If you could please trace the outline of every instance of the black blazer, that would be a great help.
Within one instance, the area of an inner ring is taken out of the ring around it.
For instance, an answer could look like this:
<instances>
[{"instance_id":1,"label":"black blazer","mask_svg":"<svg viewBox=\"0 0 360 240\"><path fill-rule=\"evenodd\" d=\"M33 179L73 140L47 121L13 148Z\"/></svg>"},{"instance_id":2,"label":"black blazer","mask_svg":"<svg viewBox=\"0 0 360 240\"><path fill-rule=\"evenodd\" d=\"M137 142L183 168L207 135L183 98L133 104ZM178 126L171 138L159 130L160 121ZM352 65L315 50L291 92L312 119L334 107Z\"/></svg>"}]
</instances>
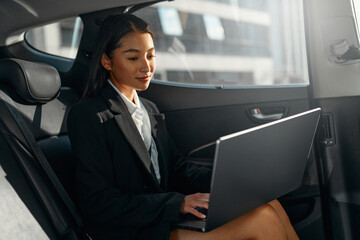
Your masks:
<instances>
[{"instance_id":1,"label":"black blazer","mask_svg":"<svg viewBox=\"0 0 360 240\"><path fill-rule=\"evenodd\" d=\"M106 85L99 94L76 105L71 110L68 117L68 129L74 155L77 160L77 186L79 207L86 221L87 230L94 239L169 239L171 223L178 221L180 213L180 206L184 198L183 194L176 192L175 186L190 189L194 192L209 192L211 174L209 169L196 166L186 161L178 151L169 137L165 124L165 116L161 114L153 103L145 99L141 99L149 115L151 125L152 135L156 143L159 154L159 164L161 176L161 184L158 183L153 170L150 157L143 141L122 99L110 85Z\"/></svg>"}]
</instances>

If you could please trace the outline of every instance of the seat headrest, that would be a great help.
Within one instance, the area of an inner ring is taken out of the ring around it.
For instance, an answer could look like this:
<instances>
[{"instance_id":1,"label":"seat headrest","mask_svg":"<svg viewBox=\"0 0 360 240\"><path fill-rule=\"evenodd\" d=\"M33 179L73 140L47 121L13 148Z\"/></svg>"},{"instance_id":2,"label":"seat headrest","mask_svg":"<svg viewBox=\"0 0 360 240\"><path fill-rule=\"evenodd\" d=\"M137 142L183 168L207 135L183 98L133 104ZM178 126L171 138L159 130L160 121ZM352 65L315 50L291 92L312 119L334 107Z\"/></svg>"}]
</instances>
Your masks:
<instances>
[{"instance_id":1,"label":"seat headrest","mask_svg":"<svg viewBox=\"0 0 360 240\"><path fill-rule=\"evenodd\" d=\"M10 59L0 59L0 83L5 83L12 87L15 91L22 99L31 104L43 104L48 102L57 97L61 86L61 82L59 74L57 70L53 67L47 64L31 62L22 60L9 58Z\"/></svg>"}]
</instances>

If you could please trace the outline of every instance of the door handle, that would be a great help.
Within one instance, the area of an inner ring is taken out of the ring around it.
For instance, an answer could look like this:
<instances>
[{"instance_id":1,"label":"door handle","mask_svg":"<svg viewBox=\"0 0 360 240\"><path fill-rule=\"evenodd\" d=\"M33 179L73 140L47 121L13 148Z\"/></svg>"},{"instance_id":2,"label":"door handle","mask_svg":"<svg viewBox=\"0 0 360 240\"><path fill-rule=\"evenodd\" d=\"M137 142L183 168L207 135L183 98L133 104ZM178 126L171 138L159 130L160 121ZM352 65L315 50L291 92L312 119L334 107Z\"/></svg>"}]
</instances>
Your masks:
<instances>
[{"instance_id":1,"label":"door handle","mask_svg":"<svg viewBox=\"0 0 360 240\"><path fill-rule=\"evenodd\" d=\"M253 108L255 109L251 109L251 113L252 117L253 117L258 120L263 120L268 121L277 120L282 118L284 114L283 112L277 113L266 114L262 113L260 108Z\"/></svg>"}]
</instances>

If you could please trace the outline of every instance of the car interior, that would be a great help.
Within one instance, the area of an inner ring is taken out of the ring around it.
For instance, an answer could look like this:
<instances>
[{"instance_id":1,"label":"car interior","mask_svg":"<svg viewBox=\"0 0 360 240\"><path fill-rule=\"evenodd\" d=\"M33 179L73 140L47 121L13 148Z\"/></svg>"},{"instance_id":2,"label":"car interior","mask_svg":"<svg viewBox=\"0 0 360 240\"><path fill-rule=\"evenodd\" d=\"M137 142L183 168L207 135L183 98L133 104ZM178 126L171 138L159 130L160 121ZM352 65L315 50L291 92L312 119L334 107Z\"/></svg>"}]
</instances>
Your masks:
<instances>
[{"instance_id":1,"label":"car interior","mask_svg":"<svg viewBox=\"0 0 360 240\"><path fill-rule=\"evenodd\" d=\"M73 156L67 130L67 116L72 106L80 101L100 26L108 15L126 12L135 14L148 22L155 34L155 43L158 67L150 87L139 95L154 102L165 116L169 133L183 155L196 164L212 167L214 149L206 145L223 136L319 107L322 109L320 121L301 186L279 199L286 211L300 239L335 240L360 239L360 207L360 180L358 172L360 161L360 111L358 106L360 97L360 44L357 17L360 13L360 4L352 0L297 0L290 3L285 0L196 0L190 1L115 0L97 1L93 0L29 1L0 1L0 146L0 239L92 239L83 229L83 220L76 203L75 174L76 161ZM232 12L236 13L234 17L228 16Z\"/></svg>"}]
</instances>

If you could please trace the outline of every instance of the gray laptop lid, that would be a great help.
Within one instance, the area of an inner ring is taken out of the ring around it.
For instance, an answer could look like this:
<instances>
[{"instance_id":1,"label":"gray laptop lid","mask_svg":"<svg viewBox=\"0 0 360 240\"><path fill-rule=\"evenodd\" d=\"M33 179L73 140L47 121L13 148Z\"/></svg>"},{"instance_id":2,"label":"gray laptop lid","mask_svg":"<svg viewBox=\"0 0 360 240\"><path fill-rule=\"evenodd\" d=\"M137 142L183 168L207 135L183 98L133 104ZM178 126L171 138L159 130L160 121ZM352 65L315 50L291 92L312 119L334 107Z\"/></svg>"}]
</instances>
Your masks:
<instances>
[{"instance_id":1,"label":"gray laptop lid","mask_svg":"<svg viewBox=\"0 0 360 240\"><path fill-rule=\"evenodd\" d=\"M321 108L311 110L266 124L226 136L220 138L216 143L214 166L211 187L210 204L207 217L205 231L208 231L234 219L250 211L299 187L301 183L317 126Z\"/></svg>"}]
</instances>

